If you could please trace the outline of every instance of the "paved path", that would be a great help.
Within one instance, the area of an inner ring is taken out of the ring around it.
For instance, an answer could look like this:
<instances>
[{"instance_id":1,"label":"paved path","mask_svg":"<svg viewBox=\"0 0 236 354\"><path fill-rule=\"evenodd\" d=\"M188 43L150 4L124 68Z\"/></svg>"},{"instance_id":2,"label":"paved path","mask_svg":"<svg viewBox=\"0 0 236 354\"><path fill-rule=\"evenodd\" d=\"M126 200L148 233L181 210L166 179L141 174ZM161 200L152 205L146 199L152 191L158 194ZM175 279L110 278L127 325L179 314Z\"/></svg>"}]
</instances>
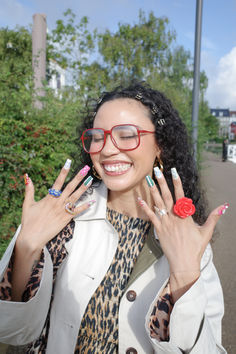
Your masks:
<instances>
[{"instance_id":1,"label":"paved path","mask_svg":"<svg viewBox=\"0 0 236 354\"><path fill-rule=\"evenodd\" d=\"M222 332L223 336L223 344L229 354L236 354L236 276L235 278L236 270L235 268L236 264L236 209L236 164L231 162L221 162L221 156L211 153L204 153L204 162L202 165L202 175L210 207L212 209L225 202L229 202L230 206L225 215L223 215L217 225L217 232L215 236L215 239L212 245L214 254L214 262L219 274L223 288L225 303L225 315L223 321L223 328Z\"/></svg>"},{"instance_id":2,"label":"paved path","mask_svg":"<svg viewBox=\"0 0 236 354\"><path fill-rule=\"evenodd\" d=\"M209 152L204 154L204 161L202 165L202 176L209 201L209 205L212 209L226 201L230 203L230 207L225 215L220 220L217 227L217 231L213 245L212 245L214 253L214 262L218 271L222 283L225 299L225 315L223 321L223 344L229 354L236 354L236 338L235 334L236 328L236 284L235 269L236 263L235 259L236 251L236 170L236 164L229 162L221 163L221 156ZM0 354L5 353L4 347L0 345Z\"/></svg>"}]
</instances>

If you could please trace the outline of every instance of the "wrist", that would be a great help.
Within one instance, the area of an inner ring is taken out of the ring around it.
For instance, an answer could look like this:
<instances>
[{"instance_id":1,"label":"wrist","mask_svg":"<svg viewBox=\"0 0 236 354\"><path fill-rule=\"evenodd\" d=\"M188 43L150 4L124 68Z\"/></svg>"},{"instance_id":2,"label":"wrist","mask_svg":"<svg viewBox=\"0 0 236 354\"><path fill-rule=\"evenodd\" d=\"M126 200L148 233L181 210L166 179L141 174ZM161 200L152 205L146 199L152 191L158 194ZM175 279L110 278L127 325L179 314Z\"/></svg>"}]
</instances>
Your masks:
<instances>
[{"instance_id":1,"label":"wrist","mask_svg":"<svg viewBox=\"0 0 236 354\"><path fill-rule=\"evenodd\" d=\"M200 275L200 270L195 269L197 270L192 269L194 270L184 271L179 271L171 272L170 275L170 285L173 302L175 302L186 292L190 289L195 282L199 279Z\"/></svg>"},{"instance_id":2,"label":"wrist","mask_svg":"<svg viewBox=\"0 0 236 354\"><path fill-rule=\"evenodd\" d=\"M15 246L15 250L17 250L17 252L20 252L25 254L25 256L32 256L36 254L40 254L44 246L39 244L33 241L38 238L26 237L25 238L23 233L20 233L17 238Z\"/></svg>"}]
</instances>

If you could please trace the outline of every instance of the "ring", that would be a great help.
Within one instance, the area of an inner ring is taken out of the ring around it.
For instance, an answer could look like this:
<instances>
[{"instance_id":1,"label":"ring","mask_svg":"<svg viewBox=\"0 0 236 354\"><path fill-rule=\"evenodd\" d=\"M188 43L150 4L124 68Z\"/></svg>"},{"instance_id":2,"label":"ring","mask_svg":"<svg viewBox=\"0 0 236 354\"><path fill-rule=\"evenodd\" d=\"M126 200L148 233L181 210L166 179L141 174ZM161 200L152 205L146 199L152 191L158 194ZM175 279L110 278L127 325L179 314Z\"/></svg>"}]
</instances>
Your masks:
<instances>
[{"instance_id":1,"label":"ring","mask_svg":"<svg viewBox=\"0 0 236 354\"><path fill-rule=\"evenodd\" d=\"M48 191L49 194L55 197L59 197L62 193L62 191L61 190L57 190L52 188L51 187Z\"/></svg>"},{"instance_id":2,"label":"ring","mask_svg":"<svg viewBox=\"0 0 236 354\"><path fill-rule=\"evenodd\" d=\"M69 214L74 215L75 215L75 212L74 212L76 205L71 202L68 202L67 204L66 202L65 209Z\"/></svg>"},{"instance_id":3,"label":"ring","mask_svg":"<svg viewBox=\"0 0 236 354\"><path fill-rule=\"evenodd\" d=\"M167 210L163 208L164 209L158 209L160 208L156 207L155 206L156 214L158 213L159 216L163 216L168 214Z\"/></svg>"},{"instance_id":4,"label":"ring","mask_svg":"<svg viewBox=\"0 0 236 354\"><path fill-rule=\"evenodd\" d=\"M179 199L178 199L175 204L173 209L175 214L179 216L181 218L185 218L194 214L196 209L193 203L192 199L184 197Z\"/></svg>"}]
</instances>

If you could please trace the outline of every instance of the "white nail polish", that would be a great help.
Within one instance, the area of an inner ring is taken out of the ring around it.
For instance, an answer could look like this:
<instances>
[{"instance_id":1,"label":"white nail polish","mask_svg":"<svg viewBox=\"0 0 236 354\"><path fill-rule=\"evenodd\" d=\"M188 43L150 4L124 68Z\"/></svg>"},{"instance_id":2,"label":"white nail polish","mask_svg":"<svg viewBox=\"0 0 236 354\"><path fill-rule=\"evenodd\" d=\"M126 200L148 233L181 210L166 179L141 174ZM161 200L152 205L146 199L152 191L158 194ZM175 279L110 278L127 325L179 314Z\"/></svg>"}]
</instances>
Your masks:
<instances>
[{"instance_id":1,"label":"white nail polish","mask_svg":"<svg viewBox=\"0 0 236 354\"><path fill-rule=\"evenodd\" d=\"M178 174L176 168L171 168L171 172L173 179L176 179L174 180L178 179Z\"/></svg>"},{"instance_id":2,"label":"white nail polish","mask_svg":"<svg viewBox=\"0 0 236 354\"><path fill-rule=\"evenodd\" d=\"M160 168L156 166L155 168L154 166L154 171L156 178L161 178L162 177L162 173L160 169L158 169Z\"/></svg>"},{"instance_id":3,"label":"white nail polish","mask_svg":"<svg viewBox=\"0 0 236 354\"><path fill-rule=\"evenodd\" d=\"M69 168L70 170L71 162L73 162L69 159L67 159L64 166L64 169L68 170Z\"/></svg>"}]
</instances>

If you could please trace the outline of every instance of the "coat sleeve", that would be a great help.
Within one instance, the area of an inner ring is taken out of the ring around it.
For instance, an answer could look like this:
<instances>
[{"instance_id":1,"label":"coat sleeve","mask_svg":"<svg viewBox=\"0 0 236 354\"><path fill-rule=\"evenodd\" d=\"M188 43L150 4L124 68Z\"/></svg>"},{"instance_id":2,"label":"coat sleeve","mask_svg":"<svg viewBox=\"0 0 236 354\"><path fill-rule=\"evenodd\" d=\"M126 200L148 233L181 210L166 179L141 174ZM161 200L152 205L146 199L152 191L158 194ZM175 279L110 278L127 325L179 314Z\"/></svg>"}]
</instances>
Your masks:
<instances>
[{"instance_id":1,"label":"coat sleeve","mask_svg":"<svg viewBox=\"0 0 236 354\"><path fill-rule=\"evenodd\" d=\"M43 249L44 255L44 266L40 285L36 294L29 301L23 302L4 301L0 299L0 342L15 345L23 345L31 342L39 336L43 328L49 309L51 297L53 280L53 266L50 254L46 247ZM0 282L3 277L11 259L15 244L16 239L20 230L20 226L8 247L0 263Z\"/></svg>"},{"instance_id":2,"label":"coat sleeve","mask_svg":"<svg viewBox=\"0 0 236 354\"><path fill-rule=\"evenodd\" d=\"M224 313L223 296L222 290L218 276L212 260L212 251L209 244L203 256L201 267L201 276L193 285L174 305L170 315L169 330L169 341L158 341L157 339L151 338L149 324L151 315L158 299L166 283L160 290L156 298L150 308L146 318L146 329L153 346L155 353L162 354L172 353L211 354L227 353L221 345L221 321Z\"/></svg>"}]
</instances>

